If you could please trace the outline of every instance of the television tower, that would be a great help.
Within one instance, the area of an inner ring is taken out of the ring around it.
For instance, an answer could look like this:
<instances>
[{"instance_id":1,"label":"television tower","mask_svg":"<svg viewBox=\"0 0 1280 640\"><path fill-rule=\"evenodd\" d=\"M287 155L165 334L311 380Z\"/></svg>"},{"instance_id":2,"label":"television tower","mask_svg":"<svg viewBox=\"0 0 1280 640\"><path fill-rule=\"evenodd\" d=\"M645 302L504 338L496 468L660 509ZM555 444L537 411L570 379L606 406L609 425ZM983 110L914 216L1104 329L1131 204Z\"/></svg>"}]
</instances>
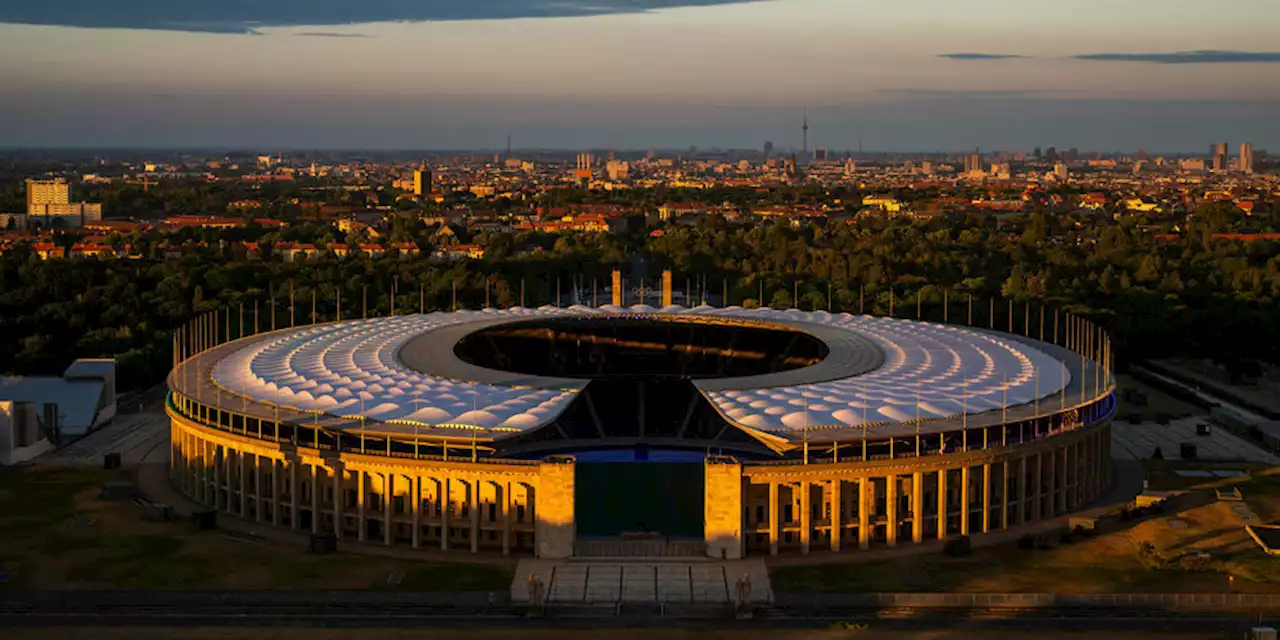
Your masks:
<instances>
[{"instance_id":1,"label":"television tower","mask_svg":"<svg viewBox=\"0 0 1280 640\"><path fill-rule=\"evenodd\" d=\"M809 127L807 120L807 107L805 107L804 112L802 128L802 138L803 142L802 153L802 157L807 157L808 153L807 134Z\"/></svg>"}]
</instances>

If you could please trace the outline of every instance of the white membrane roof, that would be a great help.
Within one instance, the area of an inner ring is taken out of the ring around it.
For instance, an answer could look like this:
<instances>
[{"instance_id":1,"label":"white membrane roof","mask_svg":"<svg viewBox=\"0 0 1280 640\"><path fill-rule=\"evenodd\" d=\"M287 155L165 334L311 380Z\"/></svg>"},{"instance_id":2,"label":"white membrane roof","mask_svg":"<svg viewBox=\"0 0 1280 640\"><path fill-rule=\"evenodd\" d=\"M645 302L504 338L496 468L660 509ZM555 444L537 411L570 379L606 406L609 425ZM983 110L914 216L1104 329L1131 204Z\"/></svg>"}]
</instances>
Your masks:
<instances>
[{"instance_id":1,"label":"white membrane roof","mask_svg":"<svg viewBox=\"0 0 1280 640\"><path fill-rule=\"evenodd\" d=\"M789 320L826 325L857 333L877 343L885 351L885 363L874 371L838 380L803 385L745 390L709 391L704 393L723 415L744 426L765 431L785 432L825 426L840 427L941 418L967 413L974 414L1028 403L1063 390L1072 378L1061 361L1023 342L959 326L899 319L819 312L725 309L716 314L734 316L745 315L764 320Z\"/></svg>"},{"instance_id":2,"label":"white membrane roof","mask_svg":"<svg viewBox=\"0 0 1280 640\"><path fill-rule=\"evenodd\" d=\"M1063 390L1071 379L1062 362L1023 341L962 327L896 319L821 312L675 307L660 309L639 305L625 309L611 306L445 312L346 321L275 332L246 342L214 365L213 380L224 389L257 401L342 417L363 417L373 421L513 432L529 430L550 423L566 409L588 381L551 379L559 385L482 383L419 372L404 365L398 355L408 342L436 329L463 324L491 325L494 321L570 315L629 314L689 314L730 317L786 324L803 330L806 325L851 332L873 343L884 352L884 364L870 372L813 383L786 385L798 370L758 379L778 382L765 387L727 389L716 379L696 383L721 414L744 427L782 433L823 426L844 427L971 414L1025 404Z\"/></svg>"}]
</instances>

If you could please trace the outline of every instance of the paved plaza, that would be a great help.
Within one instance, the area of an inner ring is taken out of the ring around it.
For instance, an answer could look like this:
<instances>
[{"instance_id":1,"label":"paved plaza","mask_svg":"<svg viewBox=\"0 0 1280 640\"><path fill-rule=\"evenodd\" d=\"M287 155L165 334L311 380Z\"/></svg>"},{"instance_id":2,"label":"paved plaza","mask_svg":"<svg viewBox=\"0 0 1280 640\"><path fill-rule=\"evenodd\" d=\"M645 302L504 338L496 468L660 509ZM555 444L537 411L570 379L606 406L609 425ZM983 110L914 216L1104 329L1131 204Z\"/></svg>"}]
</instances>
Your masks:
<instances>
[{"instance_id":1,"label":"paved plaza","mask_svg":"<svg viewBox=\"0 0 1280 640\"><path fill-rule=\"evenodd\" d=\"M109 424L59 450L38 458L36 463L66 466L91 466L102 467L105 454L116 452L121 454L123 465L141 464L148 455L157 452L167 459L167 448L169 441L169 419L163 412L144 412L117 415Z\"/></svg>"},{"instance_id":2,"label":"paved plaza","mask_svg":"<svg viewBox=\"0 0 1280 640\"><path fill-rule=\"evenodd\" d=\"M520 602L528 602L528 577L535 576L544 583L546 601L550 603L677 603L716 604L734 602L737 581L744 575L751 581L752 601L767 602L773 600L765 563L760 558L737 561L636 562L603 560L597 561L556 561L522 560L519 564L511 589L511 599Z\"/></svg>"},{"instance_id":3,"label":"paved plaza","mask_svg":"<svg viewBox=\"0 0 1280 640\"><path fill-rule=\"evenodd\" d=\"M1204 461L1237 461L1260 462L1280 466L1280 459L1275 456L1215 425L1211 427L1210 436L1196 435L1196 424L1208 423L1208 416L1199 415L1171 420L1170 425L1160 425L1150 422L1135 424L1117 420L1112 425L1113 458L1129 460L1149 460L1158 445L1165 460L1181 460L1181 443L1188 442L1197 445L1197 459Z\"/></svg>"}]
</instances>

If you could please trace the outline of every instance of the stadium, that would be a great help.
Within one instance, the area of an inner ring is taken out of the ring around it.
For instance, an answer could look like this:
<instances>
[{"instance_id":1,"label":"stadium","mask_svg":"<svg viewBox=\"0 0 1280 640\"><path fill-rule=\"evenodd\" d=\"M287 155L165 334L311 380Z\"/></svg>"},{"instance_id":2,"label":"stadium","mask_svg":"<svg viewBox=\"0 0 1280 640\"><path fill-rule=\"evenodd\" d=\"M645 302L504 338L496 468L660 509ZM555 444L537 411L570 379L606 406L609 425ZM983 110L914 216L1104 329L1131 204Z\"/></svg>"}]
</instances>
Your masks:
<instances>
[{"instance_id":1,"label":"stadium","mask_svg":"<svg viewBox=\"0 0 1280 640\"><path fill-rule=\"evenodd\" d=\"M406 547L561 558L576 556L702 556L735 559L746 555L843 552L989 533L1063 515L1092 502L1109 484L1109 422L1116 406L1106 333L1080 319L1039 308L1038 333L1033 309L1004 331L899 318L768 309L610 306L441 312L334 321L260 331L256 310L247 328L242 306L237 327L230 309L202 317L177 333L168 407L172 428L172 481L187 497L225 514L317 535Z\"/></svg>"}]
</instances>

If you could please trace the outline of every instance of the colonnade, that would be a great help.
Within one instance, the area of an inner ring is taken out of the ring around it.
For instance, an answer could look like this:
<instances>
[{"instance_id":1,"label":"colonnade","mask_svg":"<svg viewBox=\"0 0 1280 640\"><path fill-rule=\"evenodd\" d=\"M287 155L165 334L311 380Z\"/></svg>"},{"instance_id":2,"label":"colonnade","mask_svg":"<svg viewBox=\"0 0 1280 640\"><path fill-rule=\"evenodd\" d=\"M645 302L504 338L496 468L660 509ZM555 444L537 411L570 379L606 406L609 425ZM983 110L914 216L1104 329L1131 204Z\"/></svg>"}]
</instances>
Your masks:
<instances>
[{"instance_id":1,"label":"colonnade","mask_svg":"<svg viewBox=\"0 0 1280 640\"><path fill-rule=\"evenodd\" d=\"M246 438L201 426L171 411L171 480L175 487L203 506L253 521L304 533L331 533L341 540L471 552L530 553L536 550L537 497L541 463L478 463L411 460L322 451Z\"/></svg>"},{"instance_id":2,"label":"colonnade","mask_svg":"<svg viewBox=\"0 0 1280 640\"><path fill-rule=\"evenodd\" d=\"M982 534L1056 517L1081 508L1106 490L1109 481L1110 439L1108 422L1096 426L1060 434L1031 444L940 456L842 464L794 465L742 465L742 544L746 553L810 552L823 547L835 552L945 539L951 536ZM708 493L708 500L721 499Z\"/></svg>"}]
</instances>

